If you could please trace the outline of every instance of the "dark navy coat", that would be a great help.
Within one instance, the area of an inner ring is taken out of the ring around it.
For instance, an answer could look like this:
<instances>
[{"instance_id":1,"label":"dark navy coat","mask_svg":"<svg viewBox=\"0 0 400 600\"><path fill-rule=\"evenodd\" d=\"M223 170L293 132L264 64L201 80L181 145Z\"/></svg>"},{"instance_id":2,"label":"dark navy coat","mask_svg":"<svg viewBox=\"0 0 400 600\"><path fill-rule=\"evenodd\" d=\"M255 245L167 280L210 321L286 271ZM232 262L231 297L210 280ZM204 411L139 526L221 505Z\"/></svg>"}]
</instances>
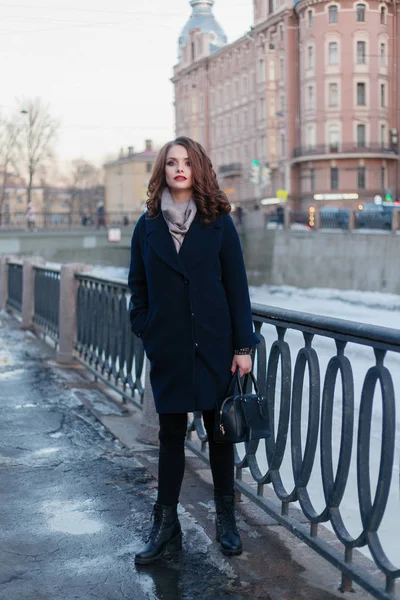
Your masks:
<instances>
[{"instance_id":1,"label":"dark navy coat","mask_svg":"<svg viewBox=\"0 0 400 600\"><path fill-rule=\"evenodd\" d=\"M147 214L140 217L133 232L129 278L131 294L131 330L143 340L145 351L150 362L150 379L158 413L180 413L211 409L224 398L231 378L230 370L234 348L250 347L258 343L253 327L247 280L240 241L231 217L222 214L210 225L203 224L197 213L178 254L163 215L148 218Z\"/></svg>"}]
</instances>

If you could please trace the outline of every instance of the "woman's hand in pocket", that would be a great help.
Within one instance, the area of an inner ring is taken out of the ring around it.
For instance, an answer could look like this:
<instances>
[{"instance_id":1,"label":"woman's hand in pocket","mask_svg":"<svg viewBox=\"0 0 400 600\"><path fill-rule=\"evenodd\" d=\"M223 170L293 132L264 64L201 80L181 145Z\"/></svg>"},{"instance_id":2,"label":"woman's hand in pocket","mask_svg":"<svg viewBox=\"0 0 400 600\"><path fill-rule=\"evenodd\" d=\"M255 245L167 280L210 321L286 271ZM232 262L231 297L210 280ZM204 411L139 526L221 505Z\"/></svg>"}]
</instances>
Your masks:
<instances>
[{"instance_id":1,"label":"woman's hand in pocket","mask_svg":"<svg viewBox=\"0 0 400 600\"><path fill-rule=\"evenodd\" d=\"M234 355L232 363L231 370L232 374L234 374L238 368L241 377L245 374L251 373L252 368L252 359L250 355Z\"/></svg>"}]
</instances>

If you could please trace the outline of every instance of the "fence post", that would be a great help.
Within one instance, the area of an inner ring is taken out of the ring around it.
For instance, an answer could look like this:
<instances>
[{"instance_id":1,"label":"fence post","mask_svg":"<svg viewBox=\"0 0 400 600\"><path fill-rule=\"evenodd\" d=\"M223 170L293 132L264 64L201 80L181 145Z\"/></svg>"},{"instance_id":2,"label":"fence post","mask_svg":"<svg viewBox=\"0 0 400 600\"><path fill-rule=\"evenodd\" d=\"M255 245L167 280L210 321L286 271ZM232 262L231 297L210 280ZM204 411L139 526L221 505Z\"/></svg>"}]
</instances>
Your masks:
<instances>
[{"instance_id":1,"label":"fence post","mask_svg":"<svg viewBox=\"0 0 400 600\"><path fill-rule=\"evenodd\" d=\"M395 234L400 227L400 209L394 208L392 212L392 222L391 226L393 234L394 232Z\"/></svg>"},{"instance_id":2,"label":"fence post","mask_svg":"<svg viewBox=\"0 0 400 600\"><path fill-rule=\"evenodd\" d=\"M33 320L34 316L35 281L35 276L34 265L41 265L45 264L45 261L35 260L36 261L24 260L23 264L22 285L22 315L21 330L28 330L32 331L34 328Z\"/></svg>"},{"instance_id":3,"label":"fence post","mask_svg":"<svg viewBox=\"0 0 400 600\"><path fill-rule=\"evenodd\" d=\"M8 266L9 256L2 256L0 259L0 310L5 310L8 298Z\"/></svg>"},{"instance_id":4,"label":"fence post","mask_svg":"<svg viewBox=\"0 0 400 600\"><path fill-rule=\"evenodd\" d=\"M351 209L349 210L348 227L348 231L351 232L355 229L355 211Z\"/></svg>"},{"instance_id":5,"label":"fence post","mask_svg":"<svg viewBox=\"0 0 400 600\"><path fill-rule=\"evenodd\" d=\"M146 358L145 363L145 390L142 409L142 420L138 436L138 441L148 444L157 445L159 444L158 434L159 428L159 422L157 412L156 412L154 400L151 388L149 373L150 373L150 363Z\"/></svg>"},{"instance_id":6,"label":"fence post","mask_svg":"<svg viewBox=\"0 0 400 600\"><path fill-rule=\"evenodd\" d=\"M291 227L291 215L289 206L285 206L284 215L284 229L290 229Z\"/></svg>"},{"instance_id":7,"label":"fence post","mask_svg":"<svg viewBox=\"0 0 400 600\"><path fill-rule=\"evenodd\" d=\"M73 361L73 352L76 342L77 316L77 291L79 283L75 277L75 273L89 270L87 265L75 263L77 264L68 264L62 265L60 275L60 290L59 313L59 342L56 360L60 363L69 363Z\"/></svg>"}]
</instances>

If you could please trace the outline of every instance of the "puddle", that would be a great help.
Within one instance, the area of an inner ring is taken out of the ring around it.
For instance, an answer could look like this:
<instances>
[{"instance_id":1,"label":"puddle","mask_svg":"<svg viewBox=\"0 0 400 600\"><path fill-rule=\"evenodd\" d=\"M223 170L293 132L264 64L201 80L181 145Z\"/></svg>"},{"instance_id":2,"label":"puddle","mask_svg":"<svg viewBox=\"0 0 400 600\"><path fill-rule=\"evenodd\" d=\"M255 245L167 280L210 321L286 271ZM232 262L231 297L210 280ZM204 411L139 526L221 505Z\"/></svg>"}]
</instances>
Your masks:
<instances>
[{"instance_id":1,"label":"puddle","mask_svg":"<svg viewBox=\"0 0 400 600\"><path fill-rule=\"evenodd\" d=\"M103 527L102 523L95 519L88 516L88 513L82 510L82 503L68 501L66 502L56 501L42 503L42 510L48 517L49 526L54 531L75 535L95 534L99 532Z\"/></svg>"},{"instance_id":2,"label":"puddle","mask_svg":"<svg viewBox=\"0 0 400 600\"><path fill-rule=\"evenodd\" d=\"M56 438L61 438L64 434L61 432L54 432L56 433L51 433L50 432L49 437Z\"/></svg>"},{"instance_id":3,"label":"puddle","mask_svg":"<svg viewBox=\"0 0 400 600\"><path fill-rule=\"evenodd\" d=\"M43 448L45 449L41 449L34 452L34 454L39 456L41 455L45 455L53 453L58 452L62 449L58 448Z\"/></svg>"},{"instance_id":4,"label":"puddle","mask_svg":"<svg viewBox=\"0 0 400 600\"><path fill-rule=\"evenodd\" d=\"M3 366L7 366L13 363L13 359L12 354L6 351L0 351L0 367Z\"/></svg>"},{"instance_id":5,"label":"puddle","mask_svg":"<svg viewBox=\"0 0 400 600\"><path fill-rule=\"evenodd\" d=\"M25 408L37 407L37 404L31 403L27 403L20 405L16 405L15 407L16 409Z\"/></svg>"},{"instance_id":6,"label":"puddle","mask_svg":"<svg viewBox=\"0 0 400 600\"><path fill-rule=\"evenodd\" d=\"M15 369L17 370L12 370L1 373L0 374L0 379L3 380L11 379L15 377L24 373L24 370L22 369Z\"/></svg>"}]
</instances>

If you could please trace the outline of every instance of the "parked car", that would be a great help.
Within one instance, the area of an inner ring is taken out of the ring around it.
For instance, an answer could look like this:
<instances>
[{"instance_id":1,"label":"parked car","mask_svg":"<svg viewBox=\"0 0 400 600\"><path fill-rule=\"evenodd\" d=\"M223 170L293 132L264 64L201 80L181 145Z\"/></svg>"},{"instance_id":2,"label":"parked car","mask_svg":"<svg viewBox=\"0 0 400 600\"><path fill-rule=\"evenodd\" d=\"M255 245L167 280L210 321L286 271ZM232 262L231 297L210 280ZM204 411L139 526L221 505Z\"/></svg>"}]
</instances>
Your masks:
<instances>
[{"instance_id":1,"label":"parked car","mask_svg":"<svg viewBox=\"0 0 400 600\"><path fill-rule=\"evenodd\" d=\"M349 210L337 207L332 207L329 206L320 208L320 222L321 228L348 229L349 223Z\"/></svg>"},{"instance_id":2,"label":"parked car","mask_svg":"<svg viewBox=\"0 0 400 600\"><path fill-rule=\"evenodd\" d=\"M356 212L356 227L359 228L382 229L390 230L392 226L392 222L393 210L399 210L400 206L395 204L389 205L369 203L363 205L363 209Z\"/></svg>"}]
</instances>

